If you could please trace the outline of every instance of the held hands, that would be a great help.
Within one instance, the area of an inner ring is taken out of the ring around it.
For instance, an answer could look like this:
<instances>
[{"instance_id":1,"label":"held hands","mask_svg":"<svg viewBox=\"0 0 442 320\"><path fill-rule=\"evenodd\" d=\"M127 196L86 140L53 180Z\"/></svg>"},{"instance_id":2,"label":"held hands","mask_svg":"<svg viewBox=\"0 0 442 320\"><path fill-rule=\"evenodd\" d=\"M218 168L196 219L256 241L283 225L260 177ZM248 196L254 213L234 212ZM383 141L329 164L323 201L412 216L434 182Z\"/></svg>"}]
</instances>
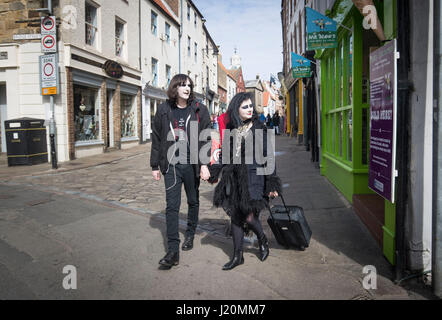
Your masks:
<instances>
[{"instance_id":1,"label":"held hands","mask_svg":"<svg viewBox=\"0 0 442 320\"><path fill-rule=\"evenodd\" d=\"M200 172L200 176L202 180L207 181L210 177L210 173L208 168L207 165L202 165L201 168Z\"/></svg>"},{"instance_id":2,"label":"held hands","mask_svg":"<svg viewBox=\"0 0 442 320\"><path fill-rule=\"evenodd\" d=\"M159 181L161 177L160 171L159 170L156 170L152 171L152 174L155 181Z\"/></svg>"},{"instance_id":3,"label":"held hands","mask_svg":"<svg viewBox=\"0 0 442 320\"><path fill-rule=\"evenodd\" d=\"M272 191L274 192L270 192L269 195L270 198L274 198L278 197L278 192L276 191Z\"/></svg>"}]
</instances>

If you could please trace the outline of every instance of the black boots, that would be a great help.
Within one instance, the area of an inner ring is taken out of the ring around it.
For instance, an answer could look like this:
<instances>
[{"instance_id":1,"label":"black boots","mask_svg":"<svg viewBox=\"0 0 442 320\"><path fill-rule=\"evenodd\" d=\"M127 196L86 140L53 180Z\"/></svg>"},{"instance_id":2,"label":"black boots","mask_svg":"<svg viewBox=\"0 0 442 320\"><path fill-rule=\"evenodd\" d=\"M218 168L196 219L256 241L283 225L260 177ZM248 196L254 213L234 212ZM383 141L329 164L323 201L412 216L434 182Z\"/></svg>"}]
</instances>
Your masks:
<instances>
[{"instance_id":1,"label":"black boots","mask_svg":"<svg viewBox=\"0 0 442 320\"><path fill-rule=\"evenodd\" d=\"M258 239L258 240L260 255L260 260L263 261L268 257L269 253L269 247L268 240L264 234Z\"/></svg>"},{"instance_id":2,"label":"black boots","mask_svg":"<svg viewBox=\"0 0 442 320\"><path fill-rule=\"evenodd\" d=\"M160 260L159 264L164 268L166 269L170 269L173 266L175 266L179 264L179 252L168 251L164 258Z\"/></svg>"},{"instance_id":3,"label":"black boots","mask_svg":"<svg viewBox=\"0 0 442 320\"><path fill-rule=\"evenodd\" d=\"M192 237L186 237L182 246L182 250L185 251L191 250L193 247L193 242L194 238Z\"/></svg>"},{"instance_id":4,"label":"black boots","mask_svg":"<svg viewBox=\"0 0 442 320\"><path fill-rule=\"evenodd\" d=\"M244 263L243 252L242 250L238 250L236 251L235 251L231 261L224 265L222 269L225 270L230 270L234 268L239 265L243 264Z\"/></svg>"}]
</instances>

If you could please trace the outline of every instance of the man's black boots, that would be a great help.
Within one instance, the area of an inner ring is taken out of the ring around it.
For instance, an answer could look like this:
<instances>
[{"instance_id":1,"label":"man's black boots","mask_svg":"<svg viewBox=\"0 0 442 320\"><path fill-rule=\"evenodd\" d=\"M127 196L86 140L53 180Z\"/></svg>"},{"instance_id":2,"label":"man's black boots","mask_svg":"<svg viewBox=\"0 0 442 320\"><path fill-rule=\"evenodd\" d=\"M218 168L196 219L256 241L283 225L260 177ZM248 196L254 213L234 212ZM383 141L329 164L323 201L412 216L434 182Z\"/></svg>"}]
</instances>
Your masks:
<instances>
[{"instance_id":1,"label":"man's black boots","mask_svg":"<svg viewBox=\"0 0 442 320\"><path fill-rule=\"evenodd\" d=\"M260 252L260 260L263 261L268 257L269 253L269 249L268 240L264 234L258 239L259 248Z\"/></svg>"},{"instance_id":2,"label":"man's black boots","mask_svg":"<svg viewBox=\"0 0 442 320\"><path fill-rule=\"evenodd\" d=\"M240 265L244 263L243 252L242 250L235 250L234 254L232 258L228 263L224 265L222 269L225 270L230 270L234 268L239 265Z\"/></svg>"},{"instance_id":3,"label":"man's black boots","mask_svg":"<svg viewBox=\"0 0 442 320\"><path fill-rule=\"evenodd\" d=\"M186 237L182 246L182 250L185 251L191 250L193 247L193 242L194 238L192 237Z\"/></svg>"},{"instance_id":4,"label":"man's black boots","mask_svg":"<svg viewBox=\"0 0 442 320\"><path fill-rule=\"evenodd\" d=\"M163 267L167 269L169 269L173 266L175 266L179 264L179 252L168 251L164 258L159 261L159 264Z\"/></svg>"}]
</instances>

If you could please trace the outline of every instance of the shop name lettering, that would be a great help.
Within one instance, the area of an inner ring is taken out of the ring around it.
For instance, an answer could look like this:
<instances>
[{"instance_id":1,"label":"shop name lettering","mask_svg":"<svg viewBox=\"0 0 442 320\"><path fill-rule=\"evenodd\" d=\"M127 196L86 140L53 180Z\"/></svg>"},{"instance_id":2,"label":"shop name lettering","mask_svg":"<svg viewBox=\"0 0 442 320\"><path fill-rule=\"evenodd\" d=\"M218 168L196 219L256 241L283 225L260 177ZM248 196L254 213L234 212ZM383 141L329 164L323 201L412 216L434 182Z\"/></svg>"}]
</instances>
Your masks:
<instances>
[{"instance_id":1,"label":"shop name lettering","mask_svg":"<svg viewBox=\"0 0 442 320\"><path fill-rule=\"evenodd\" d=\"M335 40L336 38L336 34L328 34L318 33L308 34L308 40Z\"/></svg>"},{"instance_id":2,"label":"shop name lettering","mask_svg":"<svg viewBox=\"0 0 442 320\"><path fill-rule=\"evenodd\" d=\"M379 111L371 111L371 119L374 120L390 120L392 119L393 111L391 110L383 110Z\"/></svg>"}]
</instances>

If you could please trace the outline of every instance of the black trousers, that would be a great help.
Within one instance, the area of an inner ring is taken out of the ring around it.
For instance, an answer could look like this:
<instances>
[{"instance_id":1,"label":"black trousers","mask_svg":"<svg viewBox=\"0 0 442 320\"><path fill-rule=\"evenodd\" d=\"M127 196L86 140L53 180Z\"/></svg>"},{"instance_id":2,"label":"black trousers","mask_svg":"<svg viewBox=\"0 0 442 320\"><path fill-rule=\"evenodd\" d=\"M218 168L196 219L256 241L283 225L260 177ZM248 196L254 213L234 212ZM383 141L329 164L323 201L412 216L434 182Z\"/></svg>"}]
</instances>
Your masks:
<instances>
[{"instance_id":1,"label":"black trousers","mask_svg":"<svg viewBox=\"0 0 442 320\"><path fill-rule=\"evenodd\" d=\"M189 164L177 164L176 166L170 165L169 170L164 176L166 193L166 201L167 205L166 210L166 221L168 245L168 251L178 252L180 240L179 235L179 213L181 202L181 192L183 183L186 192L188 207L188 219L187 224L186 237L193 237L198 223L199 207L199 180L195 176L193 165Z\"/></svg>"}]
</instances>

